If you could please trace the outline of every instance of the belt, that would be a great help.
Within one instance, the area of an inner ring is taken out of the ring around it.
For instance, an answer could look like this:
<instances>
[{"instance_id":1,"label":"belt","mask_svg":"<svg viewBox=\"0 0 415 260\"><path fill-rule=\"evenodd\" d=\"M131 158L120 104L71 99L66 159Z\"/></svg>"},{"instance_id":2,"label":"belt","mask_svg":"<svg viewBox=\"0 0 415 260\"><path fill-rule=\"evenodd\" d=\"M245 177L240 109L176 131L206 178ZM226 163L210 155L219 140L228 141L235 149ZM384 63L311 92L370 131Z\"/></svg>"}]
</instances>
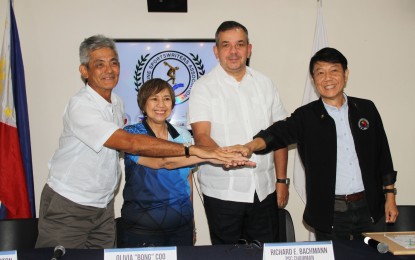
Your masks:
<instances>
[{"instance_id":1,"label":"belt","mask_svg":"<svg viewBox=\"0 0 415 260\"><path fill-rule=\"evenodd\" d=\"M340 200L342 200L348 202L353 202L358 201L364 198L365 197L365 193L366 192L362 191L357 193L345 195L335 195L335 199Z\"/></svg>"}]
</instances>

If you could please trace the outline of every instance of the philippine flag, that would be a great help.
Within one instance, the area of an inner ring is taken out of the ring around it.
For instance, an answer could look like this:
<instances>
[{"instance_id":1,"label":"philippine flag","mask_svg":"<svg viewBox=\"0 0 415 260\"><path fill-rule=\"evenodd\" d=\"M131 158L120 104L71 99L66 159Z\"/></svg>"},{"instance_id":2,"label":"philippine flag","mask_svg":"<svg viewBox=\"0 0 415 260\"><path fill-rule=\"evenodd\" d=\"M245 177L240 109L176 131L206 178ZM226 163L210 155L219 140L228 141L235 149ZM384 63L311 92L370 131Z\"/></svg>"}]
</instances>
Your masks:
<instances>
[{"instance_id":1,"label":"philippine flag","mask_svg":"<svg viewBox=\"0 0 415 260\"><path fill-rule=\"evenodd\" d=\"M5 29L1 54L0 59L0 103L1 107L0 120L0 219L27 218L35 217L34 190L29 125L23 65L19 38L13 9L11 1L8 1L9 6L6 17Z\"/></svg>"}]
</instances>

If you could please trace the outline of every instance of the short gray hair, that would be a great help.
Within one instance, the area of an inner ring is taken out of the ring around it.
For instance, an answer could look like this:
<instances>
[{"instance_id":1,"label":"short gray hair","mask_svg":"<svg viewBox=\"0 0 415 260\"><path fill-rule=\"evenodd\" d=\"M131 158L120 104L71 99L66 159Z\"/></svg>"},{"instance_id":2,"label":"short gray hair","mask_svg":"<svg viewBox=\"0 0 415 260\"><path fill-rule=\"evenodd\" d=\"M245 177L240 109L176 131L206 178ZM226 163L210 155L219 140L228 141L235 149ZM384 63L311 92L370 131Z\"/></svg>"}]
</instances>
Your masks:
<instances>
[{"instance_id":1,"label":"short gray hair","mask_svg":"<svg viewBox=\"0 0 415 260\"><path fill-rule=\"evenodd\" d=\"M118 54L115 43L113 40L102 35L95 35L85 39L84 40L81 44L79 50L80 63L83 65L88 66L88 65L90 58L90 53L98 49L105 48L109 48L113 50L115 54L117 59L118 59Z\"/></svg>"}]
</instances>

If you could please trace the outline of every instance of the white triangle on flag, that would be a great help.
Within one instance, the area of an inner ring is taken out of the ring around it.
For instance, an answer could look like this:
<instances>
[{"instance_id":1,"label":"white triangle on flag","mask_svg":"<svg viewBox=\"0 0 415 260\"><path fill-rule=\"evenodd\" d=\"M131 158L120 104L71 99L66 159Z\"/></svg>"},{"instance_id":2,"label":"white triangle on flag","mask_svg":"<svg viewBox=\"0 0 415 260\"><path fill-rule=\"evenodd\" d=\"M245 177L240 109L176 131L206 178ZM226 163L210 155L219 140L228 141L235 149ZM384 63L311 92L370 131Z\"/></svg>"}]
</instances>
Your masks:
<instances>
[{"instance_id":1,"label":"white triangle on flag","mask_svg":"<svg viewBox=\"0 0 415 260\"><path fill-rule=\"evenodd\" d=\"M328 40L325 26L323 16L322 4L322 0L319 0L317 4L317 15L314 38L311 57L319 50L325 47L328 47ZM299 157L298 150L296 150L295 153L294 160L293 179L294 187L300 197L305 204L307 199L306 197L305 174L303 165ZM319 98L319 96L315 90L311 80L311 75L307 72L306 82L303 97L302 105L304 105ZM309 240L311 241L315 240L315 235L311 230L309 236Z\"/></svg>"}]
</instances>

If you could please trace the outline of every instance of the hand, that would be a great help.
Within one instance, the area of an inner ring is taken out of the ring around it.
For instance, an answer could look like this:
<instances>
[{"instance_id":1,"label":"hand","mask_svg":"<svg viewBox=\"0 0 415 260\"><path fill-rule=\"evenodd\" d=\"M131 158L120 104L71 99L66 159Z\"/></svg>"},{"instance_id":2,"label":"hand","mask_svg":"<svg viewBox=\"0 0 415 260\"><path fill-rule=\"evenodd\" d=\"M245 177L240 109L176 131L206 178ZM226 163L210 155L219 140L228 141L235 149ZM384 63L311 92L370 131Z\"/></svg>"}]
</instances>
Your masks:
<instances>
[{"instance_id":1,"label":"hand","mask_svg":"<svg viewBox=\"0 0 415 260\"><path fill-rule=\"evenodd\" d=\"M255 163L249 162L248 158L243 156L237 152L228 151L219 147L213 147L201 146L195 145L197 146L191 146L191 153L203 159L207 159L212 162L222 164L235 166L248 164L250 165Z\"/></svg>"},{"instance_id":2,"label":"hand","mask_svg":"<svg viewBox=\"0 0 415 260\"><path fill-rule=\"evenodd\" d=\"M223 165L223 166L225 170L229 170L230 168L234 168L251 167L255 167L256 165L256 163L252 161L245 161L246 159L245 157L241 157L244 159L240 161L233 161L229 163L229 162L222 161L217 159L209 159L208 162L218 165Z\"/></svg>"},{"instance_id":3,"label":"hand","mask_svg":"<svg viewBox=\"0 0 415 260\"><path fill-rule=\"evenodd\" d=\"M281 183L276 183L277 200L278 208L286 208L284 207L288 204L289 192L289 187L287 184Z\"/></svg>"},{"instance_id":4,"label":"hand","mask_svg":"<svg viewBox=\"0 0 415 260\"><path fill-rule=\"evenodd\" d=\"M245 144L246 145L241 145L237 144L239 145L227 146L229 147L223 147L224 150L231 152L237 152L241 154L241 155L245 157L250 158L253 152L253 151L250 147Z\"/></svg>"},{"instance_id":5,"label":"hand","mask_svg":"<svg viewBox=\"0 0 415 260\"><path fill-rule=\"evenodd\" d=\"M233 161L232 163L228 164L226 164L223 166L225 170L238 169L238 168L251 167L253 168L256 167L256 162L250 161L251 160L247 161Z\"/></svg>"},{"instance_id":6,"label":"hand","mask_svg":"<svg viewBox=\"0 0 415 260\"><path fill-rule=\"evenodd\" d=\"M385 195L387 196L385 204L385 219L386 223L395 223L396 220L399 214L398 210L396 205L395 196L394 194L389 194Z\"/></svg>"}]
</instances>

